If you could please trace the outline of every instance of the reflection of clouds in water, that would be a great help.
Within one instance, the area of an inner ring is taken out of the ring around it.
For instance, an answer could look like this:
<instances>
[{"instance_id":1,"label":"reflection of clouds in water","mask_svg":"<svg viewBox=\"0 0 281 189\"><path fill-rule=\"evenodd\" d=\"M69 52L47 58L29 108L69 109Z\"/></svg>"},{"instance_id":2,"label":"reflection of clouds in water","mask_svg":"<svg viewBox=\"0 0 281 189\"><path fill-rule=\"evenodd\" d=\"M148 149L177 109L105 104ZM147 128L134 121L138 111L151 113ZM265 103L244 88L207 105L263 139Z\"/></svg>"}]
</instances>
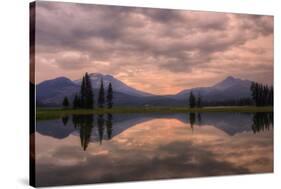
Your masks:
<instances>
[{"instance_id":1,"label":"reflection of clouds in water","mask_svg":"<svg viewBox=\"0 0 281 189\"><path fill-rule=\"evenodd\" d=\"M58 140L38 134L36 135L37 143L36 147L41 150L37 152L37 182L41 185L80 184L84 183L105 182L166 178L186 177L223 175L256 172L264 172L272 171L272 132L257 136L247 132L231 136L212 126L196 127L195 132L192 133L190 127L180 121L168 119L156 119L147 122L141 123L116 136L109 141L104 141L102 145L96 143L92 143L88 146L87 151L82 151L78 137L70 136L62 140Z\"/></svg>"},{"instance_id":2,"label":"reflection of clouds in water","mask_svg":"<svg viewBox=\"0 0 281 189\"><path fill-rule=\"evenodd\" d=\"M231 139L227 139L227 143L223 142L223 141L213 146L204 146L210 149L219 156L216 156L222 159L222 160L226 160L238 166L248 167L250 171L255 172L273 172L273 131L271 131L260 133L259 136L252 135L252 133L247 132L235 135Z\"/></svg>"}]
</instances>

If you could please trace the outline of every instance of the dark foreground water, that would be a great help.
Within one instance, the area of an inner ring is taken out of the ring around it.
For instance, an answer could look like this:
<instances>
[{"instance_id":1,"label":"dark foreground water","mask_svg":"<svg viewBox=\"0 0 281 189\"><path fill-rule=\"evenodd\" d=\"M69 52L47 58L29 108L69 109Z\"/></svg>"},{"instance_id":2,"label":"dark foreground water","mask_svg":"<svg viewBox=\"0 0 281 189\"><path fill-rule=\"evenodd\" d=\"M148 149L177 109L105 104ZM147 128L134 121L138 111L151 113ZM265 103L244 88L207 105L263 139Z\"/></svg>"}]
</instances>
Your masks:
<instances>
[{"instance_id":1,"label":"dark foreground water","mask_svg":"<svg viewBox=\"0 0 281 189\"><path fill-rule=\"evenodd\" d=\"M141 180L179 178L207 176L273 172L273 113L267 113L191 113L189 114L123 114L87 115L81 116L75 115L57 119L37 122L35 135L36 151L36 186L44 186L74 184L84 184L104 182L134 181Z\"/></svg>"}]
</instances>

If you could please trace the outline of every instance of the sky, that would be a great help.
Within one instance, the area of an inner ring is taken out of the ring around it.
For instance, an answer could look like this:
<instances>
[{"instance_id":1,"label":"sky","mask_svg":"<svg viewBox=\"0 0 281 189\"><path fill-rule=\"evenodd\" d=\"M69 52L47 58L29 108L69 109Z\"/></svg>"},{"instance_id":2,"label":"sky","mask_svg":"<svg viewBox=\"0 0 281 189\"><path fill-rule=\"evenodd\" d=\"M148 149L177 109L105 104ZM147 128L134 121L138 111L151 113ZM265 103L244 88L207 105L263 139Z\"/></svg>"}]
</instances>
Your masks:
<instances>
[{"instance_id":1,"label":"sky","mask_svg":"<svg viewBox=\"0 0 281 189\"><path fill-rule=\"evenodd\" d=\"M85 72L109 74L130 86L143 91L156 94L173 94L188 88L210 86L222 80L228 76L236 77L269 84L273 84L273 16L266 16L196 11L143 8L112 6L91 5L70 3L46 2L42 1L36 3L36 14L35 73L36 83L62 76L68 77L72 80L80 79Z\"/></svg>"}]
</instances>

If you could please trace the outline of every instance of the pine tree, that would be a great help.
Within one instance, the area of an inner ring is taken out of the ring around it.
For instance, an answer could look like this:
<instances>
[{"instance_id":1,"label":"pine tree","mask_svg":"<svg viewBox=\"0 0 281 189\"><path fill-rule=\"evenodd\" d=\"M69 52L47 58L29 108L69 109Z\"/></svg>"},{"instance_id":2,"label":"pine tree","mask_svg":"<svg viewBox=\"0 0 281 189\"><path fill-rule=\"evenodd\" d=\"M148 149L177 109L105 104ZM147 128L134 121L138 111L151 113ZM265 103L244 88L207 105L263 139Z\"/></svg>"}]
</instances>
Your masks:
<instances>
[{"instance_id":1,"label":"pine tree","mask_svg":"<svg viewBox=\"0 0 281 189\"><path fill-rule=\"evenodd\" d=\"M269 105L268 101L269 91L268 85L265 85L263 88L263 94L264 92L263 97L264 101L263 99L264 102L263 103L264 106L268 106Z\"/></svg>"},{"instance_id":2,"label":"pine tree","mask_svg":"<svg viewBox=\"0 0 281 189\"><path fill-rule=\"evenodd\" d=\"M252 94L252 98L256 105L257 106L264 106L273 105L273 86L269 87L268 85L264 85L259 83L253 82L251 85L250 89Z\"/></svg>"},{"instance_id":3,"label":"pine tree","mask_svg":"<svg viewBox=\"0 0 281 189\"><path fill-rule=\"evenodd\" d=\"M81 96L80 98L77 94L77 108L83 108L82 105L81 100Z\"/></svg>"},{"instance_id":4,"label":"pine tree","mask_svg":"<svg viewBox=\"0 0 281 189\"><path fill-rule=\"evenodd\" d=\"M85 73L85 77L84 75L81 83L80 96L77 101L78 101L77 104L79 108L83 108L90 109L94 108L94 95L91 84L90 78L88 74L89 73Z\"/></svg>"},{"instance_id":5,"label":"pine tree","mask_svg":"<svg viewBox=\"0 0 281 189\"><path fill-rule=\"evenodd\" d=\"M252 81L250 89L251 91L252 98L256 105L257 105L258 94L257 93L257 83L253 82Z\"/></svg>"},{"instance_id":6,"label":"pine tree","mask_svg":"<svg viewBox=\"0 0 281 189\"><path fill-rule=\"evenodd\" d=\"M107 100L107 108L111 109L113 105L113 92L112 85L113 84L109 83L107 93L107 98L106 96Z\"/></svg>"},{"instance_id":7,"label":"pine tree","mask_svg":"<svg viewBox=\"0 0 281 189\"><path fill-rule=\"evenodd\" d=\"M85 75L85 108L91 109L94 108L94 99L93 94L94 96L91 84L90 78L87 72Z\"/></svg>"},{"instance_id":8,"label":"pine tree","mask_svg":"<svg viewBox=\"0 0 281 189\"><path fill-rule=\"evenodd\" d=\"M62 104L64 108L68 108L69 106L69 102L67 97L65 96L63 100L63 103Z\"/></svg>"},{"instance_id":9,"label":"pine tree","mask_svg":"<svg viewBox=\"0 0 281 189\"><path fill-rule=\"evenodd\" d=\"M201 96L200 93L197 98L197 107L199 107L199 109L202 105Z\"/></svg>"},{"instance_id":10,"label":"pine tree","mask_svg":"<svg viewBox=\"0 0 281 189\"><path fill-rule=\"evenodd\" d=\"M258 84L258 106L262 106L263 104L263 88L262 84Z\"/></svg>"},{"instance_id":11,"label":"pine tree","mask_svg":"<svg viewBox=\"0 0 281 189\"><path fill-rule=\"evenodd\" d=\"M76 94L73 100L73 109L75 109L79 108L79 101L78 103L79 99L77 94Z\"/></svg>"},{"instance_id":12,"label":"pine tree","mask_svg":"<svg viewBox=\"0 0 281 189\"><path fill-rule=\"evenodd\" d=\"M192 90L189 97L189 104L190 108L194 108L196 104L196 100L195 95L194 97Z\"/></svg>"},{"instance_id":13,"label":"pine tree","mask_svg":"<svg viewBox=\"0 0 281 189\"><path fill-rule=\"evenodd\" d=\"M104 106L105 99L104 95L104 91L103 80L101 79L100 89L99 89L98 104L99 108L103 108Z\"/></svg>"},{"instance_id":14,"label":"pine tree","mask_svg":"<svg viewBox=\"0 0 281 189\"><path fill-rule=\"evenodd\" d=\"M83 76L81 85L80 94L80 104L81 108L85 108L85 103L86 105L85 101L86 93L86 88L85 77Z\"/></svg>"},{"instance_id":15,"label":"pine tree","mask_svg":"<svg viewBox=\"0 0 281 189\"><path fill-rule=\"evenodd\" d=\"M273 106L274 99L272 98L274 97L273 86L270 87L269 98L269 105Z\"/></svg>"}]
</instances>

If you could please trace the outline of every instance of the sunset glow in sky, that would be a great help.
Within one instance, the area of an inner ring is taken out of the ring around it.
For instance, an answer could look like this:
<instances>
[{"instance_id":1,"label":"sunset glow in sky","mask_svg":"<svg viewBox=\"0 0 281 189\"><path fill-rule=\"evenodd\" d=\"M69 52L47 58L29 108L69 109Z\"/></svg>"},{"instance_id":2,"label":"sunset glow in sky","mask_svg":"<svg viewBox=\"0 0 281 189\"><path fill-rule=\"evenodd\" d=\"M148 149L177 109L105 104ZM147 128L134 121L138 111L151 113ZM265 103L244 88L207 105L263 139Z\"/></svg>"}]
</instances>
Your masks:
<instances>
[{"instance_id":1,"label":"sunset glow in sky","mask_svg":"<svg viewBox=\"0 0 281 189\"><path fill-rule=\"evenodd\" d=\"M46 2L36 2L36 53L35 57L36 65L36 83L62 76L72 79L80 79L85 72L109 74L124 82L128 85L140 90L156 94L173 94L187 88L208 86L212 85L230 75L241 78L271 84L273 80L273 17L239 14L159 9L135 8L112 6L102 6L68 3Z\"/></svg>"}]
</instances>

